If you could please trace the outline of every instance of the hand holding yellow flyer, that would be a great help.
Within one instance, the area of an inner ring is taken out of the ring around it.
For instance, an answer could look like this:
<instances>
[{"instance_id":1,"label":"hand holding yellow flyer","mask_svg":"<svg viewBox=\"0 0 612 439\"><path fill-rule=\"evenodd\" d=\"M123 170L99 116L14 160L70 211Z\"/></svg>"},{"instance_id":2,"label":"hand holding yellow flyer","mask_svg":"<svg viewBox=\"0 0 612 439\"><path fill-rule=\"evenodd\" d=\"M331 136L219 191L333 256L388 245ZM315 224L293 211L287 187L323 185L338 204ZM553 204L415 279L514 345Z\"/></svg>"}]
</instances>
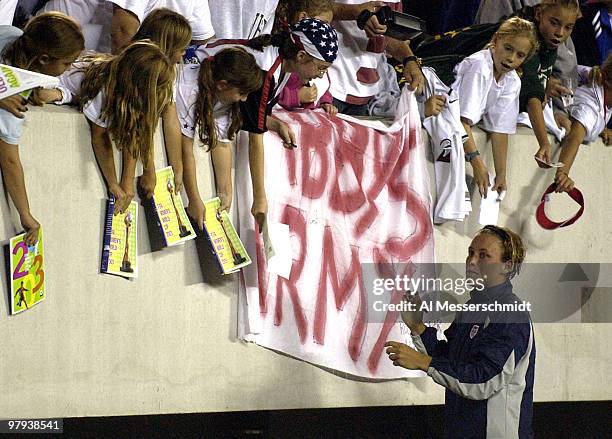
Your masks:
<instances>
[{"instance_id":1,"label":"hand holding yellow flyer","mask_svg":"<svg viewBox=\"0 0 612 439\"><path fill-rule=\"evenodd\" d=\"M204 229L210 242L219 265L220 271L224 274L230 274L238 271L252 262L232 223L230 218L226 211L218 212L221 200L217 197L209 200L204 203L206 211L204 223Z\"/></svg>"},{"instance_id":2,"label":"hand holding yellow flyer","mask_svg":"<svg viewBox=\"0 0 612 439\"><path fill-rule=\"evenodd\" d=\"M103 249L101 269L102 273L112 274L129 278L136 278L138 273L137 254L137 234L138 212L138 202L132 201L126 211L115 215L115 200L112 196L107 203L107 212L103 242Z\"/></svg>"},{"instance_id":3,"label":"hand holding yellow flyer","mask_svg":"<svg viewBox=\"0 0 612 439\"><path fill-rule=\"evenodd\" d=\"M37 244L28 247L24 241L25 233L16 236L11 239L9 244L10 274L11 314L16 314L26 310L45 299L46 293L44 282L45 278L44 267L43 242L43 231L40 227Z\"/></svg>"},{"instance_id":4,"label":"hand holding yellow flyer","mask_svg":"<svg viewBox=\"0 0 612 439\"><path fill-rule=\"evenodd\" d=\"M171 246L183 243L196 237L196 234L187 216L180 194L175 193L175 188L174 175L172 167L167 167L162 169L157 170L156 175L157 182L153 197L153 201L157 217L157 221L167 246Z\"/></svg>"}]
</instances>

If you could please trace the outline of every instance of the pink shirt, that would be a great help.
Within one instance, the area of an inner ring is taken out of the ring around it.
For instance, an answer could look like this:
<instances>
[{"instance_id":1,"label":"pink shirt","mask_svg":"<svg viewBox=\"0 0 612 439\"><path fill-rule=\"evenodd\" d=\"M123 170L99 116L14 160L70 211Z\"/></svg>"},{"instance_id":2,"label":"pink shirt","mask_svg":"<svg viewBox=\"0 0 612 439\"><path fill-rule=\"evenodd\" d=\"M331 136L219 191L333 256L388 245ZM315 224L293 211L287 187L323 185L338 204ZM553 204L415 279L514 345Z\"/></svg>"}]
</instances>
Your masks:
<instances>
[{"instance_id":1,"label":"pink shirt","mask_svg":"<svg viewBox=\"0 0 612 439\"><path fill-rule=\"evenodd\" d=\"M322 104L328 103L332 104L332 96L330 92L330 83L328 74L326 73L324 77L320 79L316 79L312 82L317 86L318 97L316 101L312 103L308 103L304 104L300 103L298 95L300 88L304 86L298 75L294 73L292 73L287 83L280 93L278 104L287 110L291 111L299 108L308 109L315 109L320 108Z\"/></svg>"}]
</instances>

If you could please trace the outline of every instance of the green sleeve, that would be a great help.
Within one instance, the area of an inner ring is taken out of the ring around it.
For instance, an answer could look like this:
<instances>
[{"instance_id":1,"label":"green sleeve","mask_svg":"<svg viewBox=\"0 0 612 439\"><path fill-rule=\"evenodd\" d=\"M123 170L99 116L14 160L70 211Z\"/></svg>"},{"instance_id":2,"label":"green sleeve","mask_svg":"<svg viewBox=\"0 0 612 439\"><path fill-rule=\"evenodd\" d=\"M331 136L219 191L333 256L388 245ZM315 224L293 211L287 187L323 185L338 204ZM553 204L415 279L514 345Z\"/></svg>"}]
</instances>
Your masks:
<instances>
[{"instance_id":1,"label":"green sleeve","mask_svg":"<svg viewBox=\"0 0 612 439\"><path fill-rule=\"evenodd\" d=\"M540 67L540 60L538 54L535 54L524 63L522 68L523 73L521 79L520 106L520 112L527 111L527 103L532 98L536 98L543 102L545 98L545 90L543 82L539 75Z\"/></svg>"}]
</instances>

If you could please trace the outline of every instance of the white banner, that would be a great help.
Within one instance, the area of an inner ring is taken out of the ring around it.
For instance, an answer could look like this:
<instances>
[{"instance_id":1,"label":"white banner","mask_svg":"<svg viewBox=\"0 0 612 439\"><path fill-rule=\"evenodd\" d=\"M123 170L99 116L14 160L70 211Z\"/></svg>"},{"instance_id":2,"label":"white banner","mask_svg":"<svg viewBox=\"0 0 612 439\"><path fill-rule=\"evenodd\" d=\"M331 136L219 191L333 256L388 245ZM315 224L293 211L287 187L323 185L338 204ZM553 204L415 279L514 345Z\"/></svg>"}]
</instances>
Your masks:
<instances>
[{"instance_id":1,"label":"white banner","mask_svg":"<svg viewBox=\"0 0 612 439\"><path fill-rule=\"evenodd\" d=\"M237 150L236 180L240 228L240 234L254 263L243 270L240 294L239 333L243 339L312 363L356 376L370 378L396 378L421 375L416 372L394 367L384 353L384 344L388 339L412 344L405 326L398 324L398 312L387 313L384 324L369 322L366 293L361 263L434 262L433 231L425 150L421 138L421 125L413 93L403 93L398 111L399 116L391 128L377 122L361 122L354 118L329 116L322 111L275 112L274 116L288 123L295 132L298 146L293 150L285 149L276 134L265 133L265 180L269 208L267 220L276 255L267 265L261 235L255 235L251 213L252 194L248 163L248 136L243 134ZM391 299L397 302L401 296L398 292Z\"/></svg>"}]
</instances>

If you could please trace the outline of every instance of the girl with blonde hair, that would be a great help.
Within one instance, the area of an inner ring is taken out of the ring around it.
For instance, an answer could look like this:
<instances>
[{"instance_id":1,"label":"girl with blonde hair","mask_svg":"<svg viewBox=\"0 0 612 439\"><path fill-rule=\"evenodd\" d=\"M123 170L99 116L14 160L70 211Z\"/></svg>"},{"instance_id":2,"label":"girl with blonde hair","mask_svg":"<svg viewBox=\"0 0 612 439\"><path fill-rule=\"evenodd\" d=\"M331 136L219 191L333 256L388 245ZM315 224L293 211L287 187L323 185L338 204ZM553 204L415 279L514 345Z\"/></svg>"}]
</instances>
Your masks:
<instances>
[{"instance_id":1,"label":"girl with blonde hair","mask_svg":"<svg viewBox=\"0 0 612 439\"><path fill-rule=\"evenodd\" d=\"M548 84L557 58L557 49L568 40L575 24L581 14L578 0L542 0L540 4L533 7L525 7L516 15L531 22L536 26L539 43L539 48L533 56L524 63L521 78L520 111L526 111L538 142L539 148L535 155L538 166L548 169L551 165L552 148L548 136L544 117L543 106L548 97L559 97L572 91L557 84ZM493 35L499 28L502 23L487 23L449 32L427 39L414 48L417 56L426 57L445 55L469 56L487 44Z\"/></svg>"},{"instance_id":2,"label":"girl with blonde hair","mask_svg":"<svg viewBox=\"0 0 612 439\"><path fill-rule=\"evenodd\" d=\"M519 109L521 82L518 72L525 61L535 53L539 46L535 25L527 20L515 17L504 22L490 40L486 48L464 59L460 56L447 56L424 59L424 74L428 82L424 98L424 125L430 135L434 155L438 201L435 210L435 222L440 223L449 220L462 220L471 210L470 202L466 197L465 168L464 159L471 164L476 185L482 197L486 198L490 189L501 194L506 190L506 167L508 143L508 135L515 133ZM476 146L471 127L479 123L490 134L496 175L494 182L490 181L489 172Z\"/></svg>"},{"instance_id":3,"label":"girl with blonde hair","mask_svg":"<svg viewBox=\"0 0 612 439\"><path fill-rule=\"evenodd\" d=\"M150 12L143 21L132 41L149 40L158 45L161 50L175 66L180 63L183 55L192 38L192 31L188 20L178 13L166 8L158 8ZM171 100L162 112L162 125L164 141L168 162L173 169L175 182L175 193L179 193L183 186L183 166L180 127L177 115L175 92ZM144 181L150 185L145 192L147 197L152 196L156 182L155 169L153 165L145 169L146 175ZM176 82L173 89L176 90Z\"/></svg>"},{"instance_id":4,"label":"girl with blonde hair","mask_svg":"<svg viewBox=\"0 0 612 439\"><path fill-rule=\"evenodd\" d=\"M90 125L92 146L109 191L116 199L119 212L125 211L134 195L134 184L136 161L142 160L144 171L140 183L146 193L152 193L156 182L149 177L156 174L153 167L154 145L153 138L161 113L171 100L174 77L174 66L157 45L147 41L138 41L125 48L119 55L95 55L85 57L74 65L74 69L61 76L59 87L45 94L45 102L68 103L77 103ZM122 153L123 161L121 179L116 176L112 141Z\"/></svg>"},{"instance_id":5,"label":"girl with blonde hair","mask_svg":"<svg viewBox=\"0 0 612 439\"><path fill-rule=\"evenodd\" d=\"M23 32L11 26L3 26L0 30L0 63L52 76L60 76L79 55L84 48L84 39L79 26L74 20L60 13L46 13L32 19L25 27ZM26 244L31 245L36 242L40 225L30 212L22 165L19 155L18 144L22 133L24 118L23 112L27 111L25 98L19 94L0 100L0 166L6 189L14 203L19 214L21 223L26 232Z\"/></svg>"}]
</instances>

